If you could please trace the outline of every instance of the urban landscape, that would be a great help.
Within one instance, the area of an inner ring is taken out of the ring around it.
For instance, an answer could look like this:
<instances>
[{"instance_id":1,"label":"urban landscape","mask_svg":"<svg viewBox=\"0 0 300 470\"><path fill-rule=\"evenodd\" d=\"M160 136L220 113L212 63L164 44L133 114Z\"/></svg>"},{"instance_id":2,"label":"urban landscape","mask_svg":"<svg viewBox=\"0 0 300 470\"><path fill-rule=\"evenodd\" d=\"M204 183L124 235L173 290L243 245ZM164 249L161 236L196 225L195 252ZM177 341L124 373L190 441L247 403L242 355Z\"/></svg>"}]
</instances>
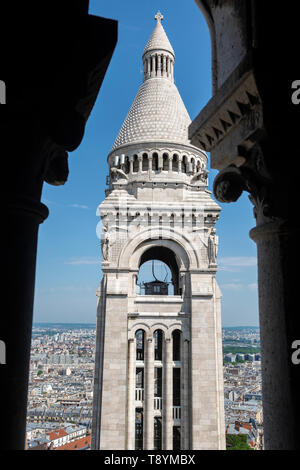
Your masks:
<instances>
[{"instance_id":1,"label":"urban landscape","mask_svg":"<svg viewBox=\"0 0 300 470\"><path fill-rule=\"evenodd\" d=\"M26 449L33 450L91 450L91 440L94 364L96 329L94 324L49 324L34 324L32 335L32 340L28 397L26 444ZM222 329L226 445L227 449L235 448L259 450L263 450L263 425L261 383L261 373L259 329L254 327L231 327Z\"/></svg>"}]
</instances>

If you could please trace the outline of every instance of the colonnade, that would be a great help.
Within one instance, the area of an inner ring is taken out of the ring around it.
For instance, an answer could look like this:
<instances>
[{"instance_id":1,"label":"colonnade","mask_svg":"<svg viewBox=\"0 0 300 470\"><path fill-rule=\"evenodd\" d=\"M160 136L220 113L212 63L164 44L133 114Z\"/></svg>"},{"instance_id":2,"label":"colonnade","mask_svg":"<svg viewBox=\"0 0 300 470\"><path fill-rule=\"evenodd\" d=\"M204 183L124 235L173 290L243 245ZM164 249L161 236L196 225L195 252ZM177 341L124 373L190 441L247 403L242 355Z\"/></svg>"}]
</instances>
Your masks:
<instances>
[{"instance_id":1,"label":"colonnade","mask_svg":"<svg viewBox=\"0 0 300 470\"><path fill-rule=\"evenodd\" d=\"M143 449L151 450L155 449L154 423L156 417L162 422L162 437L158 448L173 450L173 427L177 425L181 435L178 445L180 449L188 449L189 443L189 397L188 388L189 376L188 372L189 350L189 342L179 330L174 330L180 333L180 349L179 356L174 357L174 335L162 335L162 353L159 361L155 356L155 335L143 329L143 351L140 357L137 353L137 339L136 335L128 340L128 383L127 442L127 449L136 450L135 436L136 432L136 409L141 409L143 418ZM155 397L155 367L162 368L162 397ZM180 398L174 407L174 389L173 379L174 369L179 370L180 378L177 393ZM143 391L136 394L136 376L137 366L143 369Z\"/></svg>"},{"instance_id":2,"label":"colonnade","mask_svg":"<svg viewBox=\"0 0 300 470\"><path fill-rule=\"evenodd\" d=\"M118 167L123 170L127 174L132 174L146 172L167 171L172 172L194 174L205 168L205 163L198 158L188 155L182 155L178 153L158 153L156 152L150 153L145 152L139 155L135 154L130 156L122 155L121 156L115 155L110 159L110 167Z\"/></svg>"},{"instance_id":3,"label":"colonnade","mask_svg":"<svg viewBox=\"0 0 300 470\"><path fill-rule=\"evenodd\" d=\"M162 77L169 78L172 82L174 79L174 58L169 55L164 54L160 53L155 53L149 55L145 57L143 61L144 69L144 80L151 78Z\"/></svg>"}]
</instances>

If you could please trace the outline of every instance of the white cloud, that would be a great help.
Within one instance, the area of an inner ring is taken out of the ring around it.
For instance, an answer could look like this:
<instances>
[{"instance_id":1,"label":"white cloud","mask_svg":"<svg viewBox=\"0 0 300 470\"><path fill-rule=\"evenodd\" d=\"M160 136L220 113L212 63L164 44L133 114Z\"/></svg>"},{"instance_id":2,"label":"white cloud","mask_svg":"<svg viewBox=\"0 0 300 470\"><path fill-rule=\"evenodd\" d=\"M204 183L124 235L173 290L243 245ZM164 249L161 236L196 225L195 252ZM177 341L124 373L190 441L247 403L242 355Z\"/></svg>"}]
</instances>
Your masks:
<instances>
[{"instance_id":1,"label":"white cloud","mask_svg":"<svg viewBox=\"0 0 300 470\"><path fill-rule=\"evenodd\" d=\"M247 287L251 290L254 291L257 291L258 287L258 284L256 283L251 283L250 285L249 283Z\"/></svg>"},{"instance_id":2,"label":"white cloud","mask_svg":"<svg viewBox=\"0 0 300 470\"><path fill-rule=\"evenodd\" d=\"M223 289L235 290L239 290L243 288L243 285L238 283L226 283L228 284L224 284L220 285L220 288Z\"/></svg>"},{"instance_id":3,"label":"white cloud","mask_svg":"<svg viewBox=\"0 0 300 470\"><path fill-rule=\"evenodd\" d=\"M252 267L257 265L257 258L255 257L222 257L218 259L219 269L221 271L237 272L241 270L238 268L248 267Z\"/></svg>"},{"instance_id":4,"label":"white cloud","mask_svg":"<svg viewBox=\"0 0 300 470\"><path fill-rule=\"evenodd\" d=\"M222 289L234 290L236 291L238 290L245 289L245 288L255 292L257 291L258 285L257 283L243 284L241 283L239 279L234 279L229 283L221 284L220 287Z\"/></svg>"},{"instance_id":5,"label":"white cloud","mask_svg":"<svg viewBox=\"0 0 300 470\"><path fill-rule=\"evenodd\" d=\"M60 293L70 292L74 293L83 292L94 292L95 288L88 286L83 285L79 286L78 285L74 286L70 285L57 285L59 286L52 287L48 287L36 288L35 293L39 295L40 296L47 294L53 294L57 295Z\"/></svg>"},{"instance_id":6,"label":"white cloud","mask_svg":"<svg viewBox=\"0 0 300 470\"><path fill-rule=\"evenodd\" d=\"M81 204L71 204L70 207L84 209L89 209L89 207L85 205Z\"/></svg>"},{"instance_id":7,"label":"white cloud","mask_svg":"<svg viewBox=\"0 0 300 470\"><path fill-rule=\"evenodd\" d=\"M92 265L99 264L100 266L100 257L80 257L76 258L72 258L64 262L66 263L63 264L76 265Z\"/></svg>"}]
</instances>

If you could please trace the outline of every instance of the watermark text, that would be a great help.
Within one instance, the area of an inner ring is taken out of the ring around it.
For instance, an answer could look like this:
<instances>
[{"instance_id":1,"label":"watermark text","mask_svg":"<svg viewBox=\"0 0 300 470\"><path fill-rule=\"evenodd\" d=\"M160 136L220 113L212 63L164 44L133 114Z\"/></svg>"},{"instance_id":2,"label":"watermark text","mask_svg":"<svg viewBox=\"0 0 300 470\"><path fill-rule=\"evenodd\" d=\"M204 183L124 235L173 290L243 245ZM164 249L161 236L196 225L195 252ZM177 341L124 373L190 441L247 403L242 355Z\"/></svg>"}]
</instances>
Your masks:
<instances>
[{"instance_id":1,"label":"watermark text","mask_svg":"<svg viewBox=\"0 0 300 470\"><path fill-rule=\"evenodd\" d=\"M0 104L6 104L6 85L4 81L2 80L0 80Z\"/></svg>"},{"instance_id":2,"label":"watermark text","mask_svg":"<svg viewBox=\"0 0 300 470\"><path fill-rule=\"evenodd\" d=\"M6 364L6 346L4 341L0 340L0 365L2 365Z\"/></svg>"},{"instance_id":3,"label":"watermark text","mask_svg":"<svg viewBox=\"0 0 300 470\"><path fill-rule=\"evenodd\" d=\"M291 86L293 90L295 90L292 94L291 99L293 104L295 105L299 105L300 103L300 80L296 80L292 82L292 86Z\"/></svg>"}]
</instances>

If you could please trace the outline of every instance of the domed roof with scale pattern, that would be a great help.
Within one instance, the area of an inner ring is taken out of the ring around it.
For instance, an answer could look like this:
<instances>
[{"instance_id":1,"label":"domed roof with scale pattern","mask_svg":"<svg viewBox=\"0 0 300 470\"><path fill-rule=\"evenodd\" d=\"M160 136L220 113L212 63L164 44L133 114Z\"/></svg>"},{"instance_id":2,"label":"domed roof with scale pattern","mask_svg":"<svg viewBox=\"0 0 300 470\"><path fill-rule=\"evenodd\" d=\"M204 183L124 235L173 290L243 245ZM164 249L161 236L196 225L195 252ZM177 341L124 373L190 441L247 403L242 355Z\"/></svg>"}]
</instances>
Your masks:
<instances>
[{"instance_id":1,"label":"domed roof with scale pattern","mask_svg":"<svg viewBox=\"0 0 300 470\"><path fill-rule=\"evenodd\" d=\"M191 122L191 120L171 75L156 76L154 77L147 75L139 89L137 94L113 145L112 150L113 151L122 146L129 144L152 142L165 142L192 146L188 137L188 127ZM159 53L166 54L174 60L174 53L171 45L161 24L162 15L159 12L155 17L157 23L144 51L143 56L153 49ZM173 53L173 57L169 55Z\"/></svg>"}]
</instances>

